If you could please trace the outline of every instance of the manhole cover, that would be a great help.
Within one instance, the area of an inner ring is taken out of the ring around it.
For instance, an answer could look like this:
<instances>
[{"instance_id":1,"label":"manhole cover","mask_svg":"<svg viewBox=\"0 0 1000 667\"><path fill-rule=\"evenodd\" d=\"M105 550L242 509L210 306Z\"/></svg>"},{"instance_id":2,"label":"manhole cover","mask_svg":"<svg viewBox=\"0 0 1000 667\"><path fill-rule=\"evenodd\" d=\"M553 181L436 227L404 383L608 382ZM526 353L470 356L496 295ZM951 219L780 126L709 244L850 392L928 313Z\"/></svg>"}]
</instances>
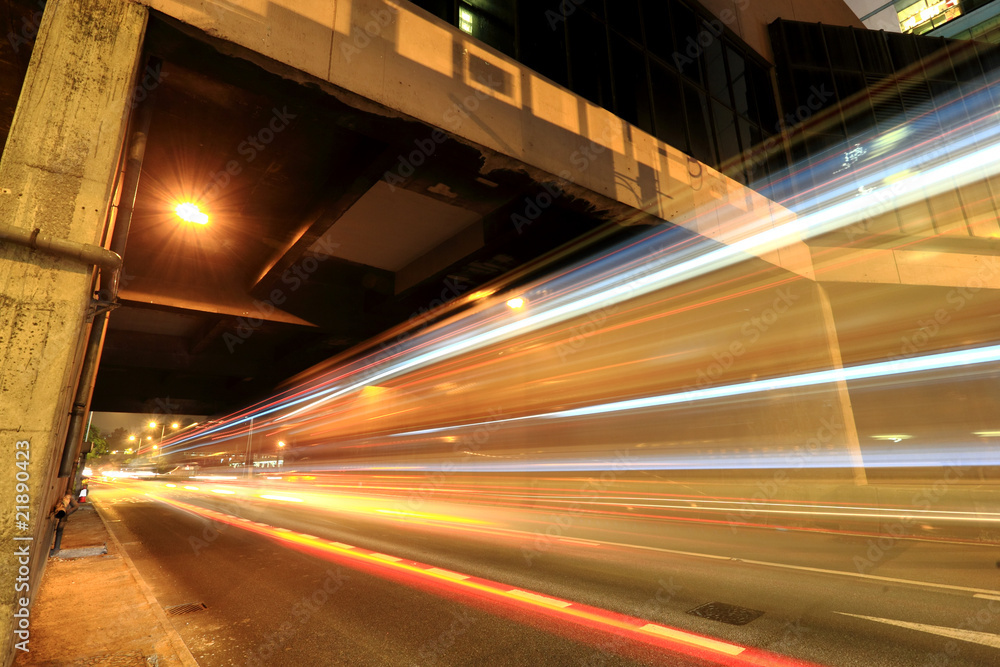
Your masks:
<instances>
[{"instance_id":1,"label":"manhole cover","mask_svg":"<svg viewBox=\"0 0 1000 667\"><path fill-rule=\"evenodd\" d=\"M747 624L763 615L765 612L719 602L711 602L692 609L687 613L701 617L734 625L743 625Z\"/></svg>"},{"instance_id":2,"label":"manhole cover","mask_svg":"<svg viewBox=\"0 0 1000 667\"><path fill-rule=\"evenodd\" d=\"M203 610L208 607L203 603L183 603L185 604L174 605L165 608L166 613L170 615L180 615Z\"/></svg>"}]
</instances>

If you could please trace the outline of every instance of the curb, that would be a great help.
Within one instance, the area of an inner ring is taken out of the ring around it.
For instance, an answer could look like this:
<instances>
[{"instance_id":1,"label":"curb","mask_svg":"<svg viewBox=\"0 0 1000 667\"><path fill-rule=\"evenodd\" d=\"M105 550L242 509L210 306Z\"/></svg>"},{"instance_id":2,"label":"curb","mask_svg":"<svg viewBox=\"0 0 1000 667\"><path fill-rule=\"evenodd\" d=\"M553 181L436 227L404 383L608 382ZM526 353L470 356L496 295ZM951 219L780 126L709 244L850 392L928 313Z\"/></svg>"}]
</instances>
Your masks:
<instances>
[{"instance_id":1,"label":"curb","mask_svg":"<svg viewBox=\"0 0 1000 667\"><path fill-rule=\"evenodd\" d=\"M130 557L109 526L105 516L96 502L92 504L115 546L117 552L128 567L130 574L138 585L165 632L183 667L200 667L198 663L179 634L174 628L149 586L144 580Z\"/></svg>"}]
</instances>

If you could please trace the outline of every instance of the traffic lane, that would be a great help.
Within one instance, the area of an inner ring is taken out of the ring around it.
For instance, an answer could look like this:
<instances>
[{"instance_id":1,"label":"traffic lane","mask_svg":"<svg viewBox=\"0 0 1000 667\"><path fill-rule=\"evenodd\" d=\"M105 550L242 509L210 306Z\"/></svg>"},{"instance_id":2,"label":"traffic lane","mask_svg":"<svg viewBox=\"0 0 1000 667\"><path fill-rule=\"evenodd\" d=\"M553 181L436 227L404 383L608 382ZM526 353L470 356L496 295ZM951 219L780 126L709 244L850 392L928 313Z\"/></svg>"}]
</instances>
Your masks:
<instances>
[{"instance_id":1,"label":"traffic lane","mask_svg":"<svg viewBox=\"0 0 1000 667\"><path fill-rule=\"evenodd\" d=\"M162 606L203 601L208 609L171 619L202 666L257 664L278 665L410 665L417 664L464 665L587 664L597 659L607 665L705 665L713 662L691 659L572 624L556 624L511 610L488 609L402 585L372 573L346 567L286 547L251 532L237 529L219 530L216 538L196 552L191 538L201 539L207 522L120 488L112 492L98 488L92 495Z\"/></svg>"},{"instance_id":2,"label":"traffic lane","mask_svg":"<svg viewBox=\"0 0 1000 667\"><path fill-rule=\"evenodd\" d=\"M980 569L994 564L997 544L979 540L956 540L942 534L960 524L969 536L991 520L981 512L936 512L932 523L921 509L903 510L890 521L887 515L868 507L836 506L774 510L800 516L817 512L843 516L843 520L833 517L831 527L820 529L793 525L756 527L743 521L762 510L749 508L699 515L701 500L675 497L667 509L629 504L635 497L619 497L620 503L592 490L556 499L523 494L517 505L507 505L488 488L464 487L459 494L449 485L427 491L416 478L411 489L392 481L366 479L349 484L309 481L288 476L277 481L197 483L202 492L233 492L241 500L258 500L278 493L295 496L315 511L330 511L342 515L373 512L415 516L436 512L460 519L482 519L498 527L538 533L543 541L554 534L652 546L711 548L714 553L766 561L768 556L757 547L761 529L785 545L783 563L817 567L813 554L836 569L861 572L884 570L885 576L905 576L905 569L937 559L943 566L930 574L937 582L973 586ZM813 539L802 535L839 535L841 540ZM956 544L970 547L959 551L952 548ZM840 554L840 561L834 564L830 557ZM175 485L175 491L192 487ZM662 543L666 534L670 544Z\"/></svg>"},{"instance_id":3,"label":"traffic lane","mask_svg":"<svg viewBox=\"0 0 1000 667\"><path fill-rule=\"evenodd\" d=\"M256 517L277 525L338 540L547 593L738 643L769 649L828 664L904 664L918 664L939 643L941 628L955 630L980 613L983 603L969 592L874 580L845 578L809 570L780 570L728 558L700 558L676 554L555 539L550 549L526 563L518 546L471 538L461 532L453 535L412 531L413 526L349 517L310 516L300 508L292 509L279 505ZM745 626L731 626L687 614L691 609L710 602L724 602L766 612L762 617ZM989 647L969 643L950 664L977 664L997 658ZM934 627L918 629L890 624L891 620ZM874 622L862 616L884 619ZM917 580L924 573L913 571ZM767 536L759 547L766 548Z\"/></svg>"},{"instance_id":4,"label":"traffic lane","mask_svg":"<svg viewBox=\"0 0 1000 667\"><path fill-rule=\"evenodd\" d=\"M724 518L728 522L794 527L797 521L838 529L849 529L856 520L863 529L880 519L882 531L898 523L900 510L907 513L909 532L931 537L946 533L953 539L961 533L978 541L1000 526L1000 516L988 502L975 503L967 493L949 493L950 487L962 481L960 469L932 484L887 488L879 504L869 488L817 481L807 485L786 480L777 473L768 477L765 470L755 484L720 484L704 480L685 483L647 471L639 473L613 469L585 475L521 474L493 475L487 473L431 472L421 474L295 473L260 476L260 482L296 485L307 490L311 486L337 492L363 491L405 497L412 502L430 498L496 506L543 508L567 502L595 507L663 508L688 516ZM921 519L932 518L933 527Z\"/></svg>"},{"instance_id":5,"label":"traffic lane","mask_svg":"<svg viewBox=\"0 0 1000 667\"><path fill-rule=\"evenodd\" d=\"M373 531L398 530L432 534L445 527L452 533L466 532L495 542L518 545L529 561L568 540L598 541L775 563L791 567L811 567L858 575L906 579L916 576L933 583L983 588L983 577L995 569L997 545L979 542L929 541L893 534L857 534L739 527L720 521L700 522L661 516L640 516L624 511L616 518L593 514L569 504L558 510L496 508L425 498L414 504L409 497L386 497L379 491L315 493L289 486L199 485L197 493L178 487L170 488L154 482L149 488L224 511L249 513L266 511L267 505L279 509L295 499L297 511L326 515L344 525L358 524L367 536ZM219 497L220 492L237 494Z\"/></svg>"},{"instance_id":6,"label":"traffic lane","mask_svg":"<svg viewBox=\"0 0 1000 667\"><path fill-rule=\"evenodd\" d=\"M688 633L641 618L619 614L571 600L555 598L500 582L478 578L381 553L291 530L224 514L184 503L157 497L164 502L224 524L267 535L296 548L319 551L334 561L352 561L356 566L359 560L380 570L382 574L410 585L433 589L440 594L450 596L459 592L461 597L492 612L498 607L516 607L556 633L566 634L567 629L584 626L617 636L613 642L602 642L603 650L617 650L636 640L664 648L657 655L672 664L686 664L668 656L679 651L689 656L706 657L713 664L736 665L778 665L801 664L770 653Z\"/></svg>"}]
</instances>

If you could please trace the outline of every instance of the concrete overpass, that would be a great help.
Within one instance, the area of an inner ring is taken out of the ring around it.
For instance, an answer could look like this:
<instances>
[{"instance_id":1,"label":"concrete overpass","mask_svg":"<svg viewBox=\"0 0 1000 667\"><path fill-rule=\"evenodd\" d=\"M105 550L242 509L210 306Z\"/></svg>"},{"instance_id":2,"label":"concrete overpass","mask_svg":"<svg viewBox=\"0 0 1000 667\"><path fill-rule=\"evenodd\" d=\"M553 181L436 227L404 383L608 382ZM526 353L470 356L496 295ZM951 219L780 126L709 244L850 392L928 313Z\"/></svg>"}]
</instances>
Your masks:
<instances>
[{"instance_id":1,"label":"concrete overpass","mask_svg":"<svg viewBox=\"0 0 1000 667\"><path fill-rule=\"evenodd\" d=\"M635 225L675 225L724 246L744 239L747 220L771 228L794 220L793 212L715 169L406 1L252 3L100 0L54 0L40 13L32 3L8 2L11 50L4 50L5 106L11 122L0 166L0 209L6 237L0 273L4 308L0 432L6 442L30 442L30 531L21 531L5 516L3 530L45 544L52 530L48 512L66 485L56 474L67 444L71 462L81 434L68 431L74 409L207 413L229 410L263 394L281 380L397 325L505 275L527 281L547 254L584 252L574 241L625 237ZM830 368L899 354L900 340L917 340L929 306L970 288L967 310L948 310L948 324L918 346L921 352L988 341L980 319L994 308L1000 272L993 270L997 249L995 178L961 185L981 207L973 219L961 207L948 227L933 221L898 231L873 220L846 230L757 249L748 262L805 285L803 328L820 333L813 360ZM731 33L780 67L766 28L777 17L858 27L857 19L844 4L719 2L704 3ZM864 484L863 441L880 426L877 414L859 428L847 385L839 385L828 396L845 425L837 444L859 456L854 481ZM92 399L86 382L79 383L88 338L104 349ZM211 217L205 228L178 225L172 208L186 200L197 201ZM858 312L900 305L906 313L871 327L855 321ZM118 297L104 333L89 330L111 295ZM5 489L16 483L15 449L3 449ZM724 334L705 345L705 358L731 345ZM98 249L120 250L125 263L115 279L115 260ZM37 578L46 551L36 546L31 570ZM762 363L772 372L784 372L785 362L775 357ZM926 206L949 212L948 193ZM826 118L819 112L806 125L819 128Z\"/></svg>"}]
</instances>

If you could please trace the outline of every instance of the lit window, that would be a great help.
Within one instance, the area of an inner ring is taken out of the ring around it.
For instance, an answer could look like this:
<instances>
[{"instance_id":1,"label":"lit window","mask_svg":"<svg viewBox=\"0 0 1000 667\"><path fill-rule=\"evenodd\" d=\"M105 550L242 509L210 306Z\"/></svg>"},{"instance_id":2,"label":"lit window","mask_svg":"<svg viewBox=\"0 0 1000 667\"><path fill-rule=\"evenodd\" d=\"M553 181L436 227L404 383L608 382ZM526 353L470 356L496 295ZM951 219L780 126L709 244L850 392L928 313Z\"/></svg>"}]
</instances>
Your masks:
<instances>
[{"instance_id":1,"label":"lit window","mask_svg":"<svg viewBox=\"0 0 1000 667\"><path fill-rule=\"evenodd\" d=\"M463 31L469 34L473 34L473 13L464 7L459 7L459 28Z\"/></svg>"}]
</instances>

